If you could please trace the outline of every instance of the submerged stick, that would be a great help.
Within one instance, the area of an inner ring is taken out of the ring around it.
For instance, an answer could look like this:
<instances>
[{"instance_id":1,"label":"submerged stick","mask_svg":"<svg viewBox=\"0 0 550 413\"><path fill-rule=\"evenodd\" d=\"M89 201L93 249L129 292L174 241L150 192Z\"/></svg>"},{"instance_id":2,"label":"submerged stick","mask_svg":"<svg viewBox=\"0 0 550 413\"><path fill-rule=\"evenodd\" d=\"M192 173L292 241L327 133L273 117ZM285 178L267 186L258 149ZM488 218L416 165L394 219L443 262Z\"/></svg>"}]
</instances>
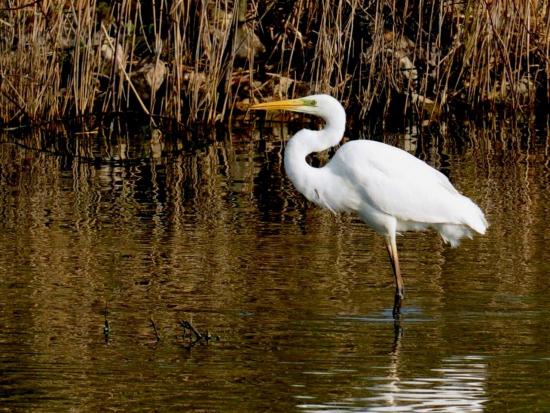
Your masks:
<instances>
[{"instance_id":1,"label":"submerged stick","mask_svg":"<svg viewBox=\"0 0 550 413\"><path fill-rule=\"evenodd\" d=\"M201 334L191 323L185 320L180 321L180 326L184 329L183 338L185 338L187 329L196 337L185 347L189 349L193 347L199 343L204 343L208 344L208 342L212 340L219 341L220 337L216 335L212 335L207 331Z\"/></svg>"},{"instance_id":2,"label":"submerged stick","mask_svg":"<svg viewBox=\"0 0 550 413\"><path fill-rule=\"evenodd\" d=\"M189 322L184 320L183 320L179 322L181 323L180 324L184 330L184 334L185 334L185 330L189 329L191 331L195 334L196 338L196 340L200 340L203 338L199 331Z\"/></svg>"},{"instance_id":3,"label":"submerged stick","mask_svg":"<svg viewBox=\"0 0 550 413\"><path fill-rule=\"evenodd\" d=\"M151 315L150 320L150 322L153 328L156 338L157 342L159 342L161 341L161 337L156 326L156 324L154 320Z\"/></svg>"},{"instance_id":4,"label":"submerged stick","mask_svg":"<svg viewBox=\"0 0 550 413\"><path fill-rule=\"evenodd\" d=\"M104 324L103 331L105 342L107 345L109 343L111 328L110 329L110 324L107 317L108 313L108 310L107 303L105 304L104 315Z\"/></svg>"}]
</instances>

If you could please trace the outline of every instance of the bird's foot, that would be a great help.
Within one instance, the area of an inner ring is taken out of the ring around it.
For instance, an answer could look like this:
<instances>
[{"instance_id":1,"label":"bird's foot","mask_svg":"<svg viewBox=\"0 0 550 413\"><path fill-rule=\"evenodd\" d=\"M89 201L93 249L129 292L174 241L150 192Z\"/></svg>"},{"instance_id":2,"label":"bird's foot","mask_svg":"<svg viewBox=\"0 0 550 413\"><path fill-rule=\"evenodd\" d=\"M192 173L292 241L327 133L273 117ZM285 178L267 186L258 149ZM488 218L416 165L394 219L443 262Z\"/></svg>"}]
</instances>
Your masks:
<instances>
[{"instance_id":1,"label":"bird's foot","mask_svg":"<svg viewBox=\"0 0 550 413\"><path fill-rule=\"evenodd\" d=\"M393 308L392 313L394 319L399 319L401 314L401 305L404 298L404 294L403 291L396 291L396 293L394 299L394 304Z\"/></svg>"}]
</instances>

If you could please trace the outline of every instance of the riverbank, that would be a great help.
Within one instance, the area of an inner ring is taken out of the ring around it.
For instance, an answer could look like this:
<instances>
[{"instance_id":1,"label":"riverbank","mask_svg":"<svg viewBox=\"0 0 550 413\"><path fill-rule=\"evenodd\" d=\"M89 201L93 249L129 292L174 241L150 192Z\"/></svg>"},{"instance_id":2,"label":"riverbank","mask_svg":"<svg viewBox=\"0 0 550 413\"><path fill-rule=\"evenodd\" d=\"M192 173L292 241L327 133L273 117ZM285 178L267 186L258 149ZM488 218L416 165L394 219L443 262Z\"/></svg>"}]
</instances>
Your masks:
<instances>
[{"instance_id":1,"label":"riverbank","mask_svg":"<svg viewBox=\"0 0 550 413\"><path fill-rule=\"evenodd\" d=\"M458 110L470 112L511 110L527 112L547 108L549 100L550 9L547 1L515 2L511 0L499 2L469 0L461 3L421 0L414 4L405 0L388 3L378 0L365 4L358 0L323 4L310 0L286 1L194 1L174 2L163 0L153 3L134 1L111 2L70 0L63 2L9 2L0 12L0 126L31 124L85 115L130 111L171 118L182 124L213 123L241 117L251 101L299 96L314 92L330 93L344 102L351 116L360 119L370 116L390 118L407 114L426 119L438 119Z\"/></svg>"}]
</instances>

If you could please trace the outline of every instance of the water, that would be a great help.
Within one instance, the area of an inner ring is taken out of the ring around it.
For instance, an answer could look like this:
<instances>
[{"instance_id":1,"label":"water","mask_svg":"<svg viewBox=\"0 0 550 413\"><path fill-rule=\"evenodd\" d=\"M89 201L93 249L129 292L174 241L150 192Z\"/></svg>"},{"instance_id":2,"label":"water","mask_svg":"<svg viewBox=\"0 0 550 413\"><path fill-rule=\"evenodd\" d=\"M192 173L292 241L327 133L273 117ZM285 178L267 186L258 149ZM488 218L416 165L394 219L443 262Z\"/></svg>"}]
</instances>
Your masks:
<instances>
[{"instance_id":1,"label":"water","mask_svg":"<svg viewBox=\"0 0 550 413\"><path fill-rule=\"evenodd\" d=\"M491 224L488 233L451 250L433 233L409 233L398 240L407 292L402 323L396 326L392 320L393 278L382 239L352 216L334 216L305 202L285 178L281 163L284 128L275 127L262 132L235 129L232 136L202 145L166 144L162 154L159 142L134 149L127 139L110 141L92 138L96 145L86 150L87 135L72 137L70 148L85 157L81 160L63 154L61 141L48 142L42 151L7 142L0 144L0 411L143 411L249 412L484 411L550 411L550 248L550 213L549 142L545 132L517 130L505 124L495 133L469 125L441 134L394 134L383 139L407 149L446 172L456 186L482 206ZM193 345L181 326L182 319L217 338ZM98 156L112 160L99 163Z\"/></svg>"}]
</instances>

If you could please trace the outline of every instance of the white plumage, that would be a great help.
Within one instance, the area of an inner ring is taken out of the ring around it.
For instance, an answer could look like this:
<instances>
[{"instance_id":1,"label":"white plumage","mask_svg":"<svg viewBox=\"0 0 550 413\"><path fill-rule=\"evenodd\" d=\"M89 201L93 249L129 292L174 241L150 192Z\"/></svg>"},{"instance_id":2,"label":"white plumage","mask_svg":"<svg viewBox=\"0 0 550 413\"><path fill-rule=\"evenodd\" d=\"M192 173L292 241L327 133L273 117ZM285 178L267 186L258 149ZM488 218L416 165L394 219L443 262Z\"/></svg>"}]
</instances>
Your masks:
<instances>
[{"instance_id":1,"label":"white plumage","mask_svg":"<svg viewBox=\"0 0 550 413\"><path fill-rule=\"evenodd\" d=\"M481 209L468 198L460 194L444 175L421 160L400 149L380 142L365 140L350 141L341 147L324 167L314 168L307 163L306 156L314 152L320 152L338 144L343 137L346 120L345 111L337 100L327 95L314 95L303 98L255 105L251 108L269 110L282 109L318 115L326 121L325 129L317 131L302 129L289 140L285 149L284 160L286 173L297 189L308 199L318 205L334 212L356 212L366 224L385 237L396 280L396 293L394 305L394 315L398 315L404 291L395 241L396 234L405 231L432 228L439 232L443 239L453 246L458 246L462 237L471 237L473 232L484 234L488 224Z\"/></svg>"}]
</instances>

